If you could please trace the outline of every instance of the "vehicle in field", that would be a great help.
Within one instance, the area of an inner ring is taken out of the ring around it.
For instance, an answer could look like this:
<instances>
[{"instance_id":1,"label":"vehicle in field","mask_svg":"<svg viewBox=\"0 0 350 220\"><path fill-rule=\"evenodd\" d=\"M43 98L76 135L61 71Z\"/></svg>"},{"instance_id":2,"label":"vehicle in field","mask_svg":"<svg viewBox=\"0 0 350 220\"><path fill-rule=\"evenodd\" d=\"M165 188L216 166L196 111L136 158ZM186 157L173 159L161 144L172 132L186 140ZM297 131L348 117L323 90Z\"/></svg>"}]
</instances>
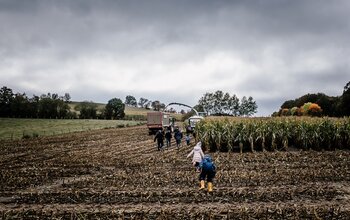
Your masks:
<instances>
[{"instance_id":1,"label":"vehicle in field","mask_svg":"<svg viewBox=\"0 0 350 220\"><path fill-rule=\"evenodd\" d=\"M148 112L147 115L147 126L149 130L149 134L155 134L158 130L162 130L169 127L170 125L170 128L173 124L173 120L169 113L165 112L156 111L152 112Z\"/></svg>"},{"instance_id":2,"label":"vehicle in field","mask_svg":"<svg viewBox=\"0 0 350 220\"><path fill-rule=\"evenodd\" d=\"M180 103L174 102L173 103L169 103L165 108L165 110L168 106L173 105L175 105L184 106L189 108L196 113L195 114L195 115L188 118L188 126L186 128L186 133L193 133L196 125L199 121L203 119L206 114L205 112L199 112L194 108L188 105Z\"/></svg>"},{"instance_id":3,"label":"vehicle in field","mask_svg":"<svg viewBox=\"0 0 350 220\"><path fill-rule=\"evenodd\" d=\"M193 132L195 128L197 123L203 119L205 118L203 116L195 115L193 116L191 116L188 120L188 125L189 125L187 129L185 130L190 133L192 133Z\"/></svg>"}]
</instances>

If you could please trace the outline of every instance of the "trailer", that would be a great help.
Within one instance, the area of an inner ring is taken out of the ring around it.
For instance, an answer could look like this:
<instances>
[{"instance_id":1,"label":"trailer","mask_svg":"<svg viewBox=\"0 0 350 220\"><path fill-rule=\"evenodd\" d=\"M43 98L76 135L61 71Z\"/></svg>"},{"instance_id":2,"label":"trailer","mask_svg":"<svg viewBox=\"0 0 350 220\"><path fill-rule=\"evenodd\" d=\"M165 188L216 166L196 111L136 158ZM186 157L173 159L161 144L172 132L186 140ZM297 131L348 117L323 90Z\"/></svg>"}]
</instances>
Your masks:
<instances>
[{"instance_id":1,"label":"trailer","mask_svg":"<svg viewBox=\"0 0 350 220\"><path fill-rule=\"evenodd\" d=\"M149 134L155 134L158 130L162 130L173 126L173 120L171 116L170 117L170 113L164 112L154 111L156 112L148 112L147 115L147 126L149 130Z\"/></svg>"}]
</instances>

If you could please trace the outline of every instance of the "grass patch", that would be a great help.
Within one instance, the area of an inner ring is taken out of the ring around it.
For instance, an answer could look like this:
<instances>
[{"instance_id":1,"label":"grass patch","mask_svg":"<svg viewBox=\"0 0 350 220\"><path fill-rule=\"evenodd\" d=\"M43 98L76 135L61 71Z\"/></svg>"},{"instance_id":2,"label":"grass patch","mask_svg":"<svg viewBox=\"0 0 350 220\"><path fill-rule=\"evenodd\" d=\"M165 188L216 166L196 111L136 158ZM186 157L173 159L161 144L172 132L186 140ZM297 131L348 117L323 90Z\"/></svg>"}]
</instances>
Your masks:
<instances>
[{"instance_id":1,"label":"grass patch","mask_svg":"<svg viewBox=\"0 0 350 220\"><path fill-rule=\"evenodd\" d=\"M5 140L14 139L29 138L54 135L82 131L100 129L115 128L119 128L123 127L134 126L144 124L144 122L140 121L113 120L101 120L79 119L28 119L6 118L0 118L0 139Z\"/></svg>"}]
</instances>

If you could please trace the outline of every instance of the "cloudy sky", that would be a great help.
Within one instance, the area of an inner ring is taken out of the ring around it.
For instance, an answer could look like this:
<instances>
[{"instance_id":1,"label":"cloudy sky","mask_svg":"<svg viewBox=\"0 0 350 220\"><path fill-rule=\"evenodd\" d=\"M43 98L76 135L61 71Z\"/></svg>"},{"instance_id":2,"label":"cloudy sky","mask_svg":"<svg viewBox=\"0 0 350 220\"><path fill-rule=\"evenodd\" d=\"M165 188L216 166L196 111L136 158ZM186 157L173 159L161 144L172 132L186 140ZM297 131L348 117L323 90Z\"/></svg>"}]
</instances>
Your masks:
<instances>
[{"instance_id":1,"label":"cloudy sky","mask_svg":"<svg viewBox=\"0 0 350 220\"><path fill-rule=\"evenodd\" d=\"M175 0L98 0L0 0L0 86L8 86L16 92L25 92L30 96L51 92L60 94L69 93L74 101L88 100L105 103L110 99L116 97L124 101L126 95L134 95L137 100L142 97L167 103L179 102L194 106L204 93L219 90L235 94L240 98L244 96L252 96L258 105L258 115L268 115L277 110L285 100L296 98L307 93L321 92L331 96L340 96L345 85L350 79L350 1L346 0L226 0Z\"/></svg>"}]
</instances>

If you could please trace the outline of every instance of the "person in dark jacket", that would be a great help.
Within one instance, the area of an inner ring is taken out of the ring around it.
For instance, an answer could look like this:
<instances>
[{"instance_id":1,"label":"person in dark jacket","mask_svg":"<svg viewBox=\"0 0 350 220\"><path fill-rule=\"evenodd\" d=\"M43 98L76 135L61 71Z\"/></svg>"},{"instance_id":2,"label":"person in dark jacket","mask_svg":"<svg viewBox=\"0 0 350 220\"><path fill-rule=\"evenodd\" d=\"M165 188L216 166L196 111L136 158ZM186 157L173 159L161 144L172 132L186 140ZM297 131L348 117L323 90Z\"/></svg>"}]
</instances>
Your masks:
<instances>
[{"instance_id":1,"label":"person in dark jacket","mask_svg":"<svg viewBox=\"0 0 350 220\"><path fill-rule=\"evenodd\" d=\"M170 148L171 144L172 135L171 130L172 129L168 129L165 134L166 143L166 147L169 148Z\"/></svg>"},{"instance_id":2,"label":"person in dark jacket","mask_svg":"<svg viewBox=\"0 0 350 220\"><path fill-rule=\"evenodd\" d=\"M159 130L156 134L154 138L154 142L158 141L157 142L158 151L159 151L163 148L164 144L164 136L162 130Z\"/></svg>"},{"instance_id":3,"label":"person in dark jacket","mask_svg":"<svg viewBox=\"0 0 350 220\"><path fill-rule=\"evenodd\" d=\"M175 131L174 136L174 137L176 141L176 145L178 149L179 149L179 148L181 145L181 141L183 137L183 135L181 131L180 131L178 127Z\"/></svg>"},{"instance_id":4,"label":"person in dark jacket","mask_svg":"<svg viewBox=\"0 0 350 220\"><path fill-rule=\"evenodd\" d=\"M205 155L200 165L201 169L201 172L199 177L200 181L200 189L204 189L205 187L205 179L207 180L208 188L208 192L212 192L213 190L213 178L215 177L216 173L216 167L214 163L209 155Z\"/></svg>"}]
</instances>

